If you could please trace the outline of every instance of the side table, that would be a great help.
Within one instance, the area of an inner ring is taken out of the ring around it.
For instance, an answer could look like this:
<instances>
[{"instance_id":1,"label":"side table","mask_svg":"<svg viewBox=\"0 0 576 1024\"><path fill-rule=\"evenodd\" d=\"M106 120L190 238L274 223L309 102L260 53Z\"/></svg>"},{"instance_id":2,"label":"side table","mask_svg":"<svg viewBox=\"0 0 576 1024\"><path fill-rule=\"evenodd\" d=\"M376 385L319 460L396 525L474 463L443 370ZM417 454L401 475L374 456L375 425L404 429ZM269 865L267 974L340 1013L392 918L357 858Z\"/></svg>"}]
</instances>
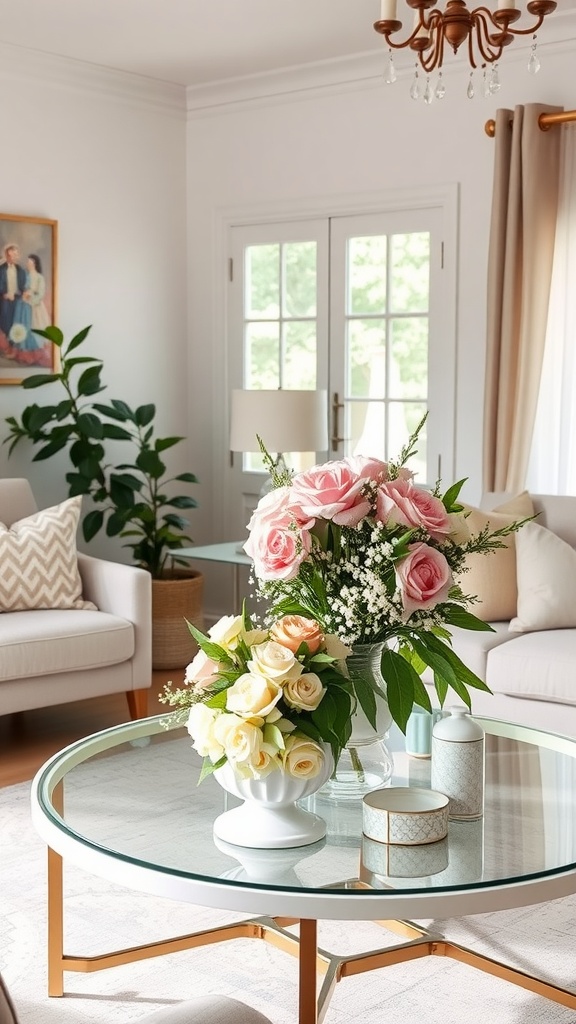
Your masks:
<instances>
[{"instance_id":1,"label":"side table","mask_svg":"<svg viewBox=\"0 0 576 1024\"><path fill-rule=\"evenodd\" d=\"M233 603L234 613L237 614L241 611L239 570L242 565L248 567L252 565L252 561L241 549L242 541L233 541L210 545L183 547L178 550L178 556L192 560L217 562L232 565L233 569Z\"/></svg>"}]
</instances>

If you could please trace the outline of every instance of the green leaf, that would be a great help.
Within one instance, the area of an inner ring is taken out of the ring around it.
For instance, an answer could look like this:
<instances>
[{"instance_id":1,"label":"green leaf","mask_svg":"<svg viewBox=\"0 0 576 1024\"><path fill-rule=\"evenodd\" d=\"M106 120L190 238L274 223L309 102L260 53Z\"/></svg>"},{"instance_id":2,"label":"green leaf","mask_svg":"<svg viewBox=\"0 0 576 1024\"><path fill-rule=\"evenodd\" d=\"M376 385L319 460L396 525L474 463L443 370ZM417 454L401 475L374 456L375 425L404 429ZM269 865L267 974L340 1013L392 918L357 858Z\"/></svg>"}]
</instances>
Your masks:
<instances>
[{"instance_id":1,"label":"green leaf","mask_svg":"<svg viewBox=\"0 0 576 1024\"><path fill-rule=\"evenodd\" d=\"M132 441L132 436L128 430L114 424L105 423L103 425L103 432L101 436L107 439L121 440Z\"/></svg>"},{"instance_id":2,"label":"green leaf","mask_svg":"<svg viewBox=\"0 0 576 1024\"><path fill-rule=\"evenodd\" d=\"M398 653L385 647L382 655L381 666L382 675L386 683L386 696L389 709L393 719L402 731L405 732L407 722L413 707L414 701L415 687L422 682L410 664Z\"/></svg>"},{"instance_id":3,"label":"green leaf","mask_svg":"<svg viewBox=\"0 0 576 1024\"><path fill-rule=\"evenodd\" d=\"M207 777L212 774L226 763L226 757L224 756L215 763L212 763L208 757L204 758L200 774L198 781L198 785Z\"/></svg>"},{"instance_id":4,"label":"green leaf","mask_svg":"<svg viewBox=\"0 0 576 1024\"><path fill-rule=\"evenodd\" d=\"M174 446L175 445L184 439L184 437L177 436L172 437L157 439L154 446L156 451L160 452Z\"/></svg>"},{"instance_id":5,"label":"green leaf","mask_svg":"<svg viewBox=\"0 0 576 1024\"><path fill-rule=\"evenodd\" d=\"M121 400L112 399L111 403L118 413L119 413L123 416L124 420L135 421L135 415L130 406L125 402Z\"/></svg>"},{"instance_id":6,"label":"green leaf","mask_svg":"<svg viewBox=\"0 0 576 1024\"><path fill-rule=\"evenodd\" d=\"M146 449L140 452L136 460L136 466L144 473L157 480L165 473L166 467L155 451L151 449Z\"/></svg>"},{"instance_id":7,"label":"green leaf","mask_svg":"<svg viewBox=\"0 0 576 1024\"><path fill-rule=\"evenodd\" d=\"M185 482L195 484L199 483L198 479L194 474L189 472L185 472L174 477L174 481Z\"/></svg>"},{"instance_id":8,"label":"green leaf","mask_svg":"<svg viewBox=\"0 0 576 1024\"><path fill-rule=\"evenodd\" d=\"M172 498L165 502L166 506L184 509L185 508L194 508L198 507L198 503L194 498L186 496L181 496Z\"/></svg>"},{"instance_id":9,"label":"green leaf","mask_svg":"<svg viewBox=\"0 0 576 1024\"><path fill-rule=\"evenodd\" d=\"M88 542L99 532L103 525L104 519L104 514L102 510L95 510L88 513L83 520L82 527L84 539Z\"/></svg>"},{"instance_id":10,"label":"green leaf","mask_svg":"<svg viewBox=\"0 0 576 1024\"><path fill-rule=\"evenodd\" d=\"M51 457L66 446L67 442L67 438L61 438L57 440L53 440L35 454L32 461L43 461Z\"/></svg>"},{"instance_id":11,"label":"green leaf","mask_svg":"<svg viewBox=\"0 0 576 1024\"><path fill-rule=\"evenodd\" d=\"M78 394L82 396L89 396L97 393L103 389L101 383L100 376L102 365L96 365L88 368L81 374L78 380L77 387Z\"/></svg>"},{"instance_id":12,"label":"green leaf","mask_svg":"<svg viewBox=\"0 0 576 1024\"><path fill-rule=\"evenodd\" d=\"M352 679L353 688L358 701L371 726L376 729L376 718L377 712L375 695L373 686L365 679L359 676L354 676Z\"/></svg>"},{"instance_id":13,"label":"green leaf","mask_svg":"<svg viewBox=\"0 0 576 1024\"><path fill-rule=\"evenodd\" d=\"M26 425L29 432L34 432L41 430L56 415L57 407L53 406L42 407L36 405L29 407L29 414Z\"/></svg>"},{"instance_id":14,"label":"green leaf","mask_svg":"<svg viewBox=\"0 0 576 1024\"><path fill-rule=\"evenodd\" d=\"M138 426L143 427L148 425L153 419L156 412L156 408L154 404L146 404L148 405L139 406L135 412L135 421Z\"/></svg>"},{"instance_id":15,"label":"green leaf","mask_svg":"<svg viewBox=\"0 0 576 1024\"><path fill-rule=\"evenodd\" d=\"M36 374L23 380L22 385L24 389L32 389L40 387L46 384L58 381L61 379L60 374Z\"/></svg>"},{"instance_id":16,"label":"green leaf","mask_svg":"<svg viewBox=\"0 0 576 1024\"><path fill-rule=\"evenodd\" d=\"M201 649L212 661L226 665L235 665L227 651L219 645L214 642L199 630L189 621L185 619L189 631L196 641Z\"/></svg>"},{"instance_id":17,"label":"green leaf","mask_svg":"<svg viewBox=\"0 0 576 1024\"><path fill-rule=\"evenodd\" d=\"M120 410L113 404L109 406L101 403L93 403L93 409L101 414L117 421L126 422L131 420L130 415L126 415L124 411Z\"/></svg>"},{"instance_id":18,"label":"green leaf","mask_svg":"<svg viewBox=\"0 0 576 1024\"><path fill-rule=\"evenodd\" d=\"M454 604L448 604L443 606L445 621L450 625L470 630L481 631L490 631L495 632L494 628L487 622L480 619L472 613L458 605Z\"/></svg>"},{"instance_id":19,"label":"green leaf","mask_svg":"<svg viewBox=\"0 0 576 1024\"><path fill-rule=\"evenodd\" d=\"M275 745L278 749L282 750L285 749L285 742L284 735L278 727L272 723L265 723L263 730L263 734L264 742Z\"/></svg>"},{"instance_id":20,"label":"green leaf","mask_svg":"<svg viewBox=\"0 0 576 1024\"><path fill-rule=\"evenodd\" d=\"M103 438L103 427L102 423L98 417L92 413L86 412L79 415L76 422L79 431L88 437L99 439Z\"/></svg>"},{"instance_id":21,"label":"green leaf","mask_svg":"<svg viewBox=\"0 0 576 1024\"><path fill-rule=\"evenodd\" d=\"M72 338L66 349L67 354L77 348L85 340L91 329L91 324L82 330ZM60 337L60 345L63 340L62 332L56 328ZM54 344L58 344L55 340Z\"/></svg>"},{"instance_id":22,"label":"green leaf","mask_svg":"<svg viewBox=\"0 0 576 1024\"><path fill-rule=\"evenodd\" d=\"M463 486L466 482L467 478L463 478L450 486L443 496L442 501L447 511L451 511L458 498L458 497Z\"/></svg>"}]
</instances>

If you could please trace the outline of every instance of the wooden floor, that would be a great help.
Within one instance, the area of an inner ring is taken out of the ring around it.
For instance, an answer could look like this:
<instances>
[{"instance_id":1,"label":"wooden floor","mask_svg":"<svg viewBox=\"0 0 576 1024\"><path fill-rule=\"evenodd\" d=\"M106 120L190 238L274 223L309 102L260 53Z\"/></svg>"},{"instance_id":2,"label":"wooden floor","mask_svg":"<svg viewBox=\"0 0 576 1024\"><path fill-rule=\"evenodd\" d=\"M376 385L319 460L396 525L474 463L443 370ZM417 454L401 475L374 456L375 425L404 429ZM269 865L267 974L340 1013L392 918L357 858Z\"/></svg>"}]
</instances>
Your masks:
<instances>
[{"instance_id":1,"label":"wooden floor","mask_svg":"<svg viewBox=\"0 0 576 1024\"><path fill-rule=\"evenodd\" d=\"M31 780L38 769L52 754L78 739L98 731L130 720L125 694L119 694L9 715L0 716L0 787ZM172 680L179 682L184 670L175 670L171 672L154 672L152 685L149 693L148 712L151 716L166 711L166 707L157 700L165 682Z\"/></svg>"}]
</instances>

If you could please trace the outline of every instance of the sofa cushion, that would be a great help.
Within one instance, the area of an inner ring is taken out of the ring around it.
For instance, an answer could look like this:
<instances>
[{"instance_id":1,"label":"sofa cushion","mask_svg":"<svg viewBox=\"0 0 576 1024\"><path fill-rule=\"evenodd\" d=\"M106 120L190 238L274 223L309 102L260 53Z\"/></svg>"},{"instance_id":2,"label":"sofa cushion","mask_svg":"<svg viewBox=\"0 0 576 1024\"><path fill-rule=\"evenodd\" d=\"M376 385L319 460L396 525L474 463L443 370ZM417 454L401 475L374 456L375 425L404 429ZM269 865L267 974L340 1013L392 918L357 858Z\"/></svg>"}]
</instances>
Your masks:
<instances>
[{"instance_id":1,"label":"sofa cushion","mask_svg":"<svg viewBox=\"0 0 576 1024\"><path fill-rule=\"evenodd\" d=\"M92 603L84 601L82 597L82 585L77 563L76 534L81 508L81 495L19 520L10 527L0 522L0 612L10 612L29 609L69 609L96 608Z\"/></svg>"},{"instance_id":2,"label":"sofa cushion","mask_svg":"<svg viewBox=\"0 0 576 1024\"><path fill-rule=\"evenodd\" d=\"M523 698L563 703L576 706L576 687L574 683L574 667L576 663L576 628L520 634L508 634L513 640L492 649L488 654L486 682L494 692Z\"/></svg>"},{"instance_id":3,"label":"sofa cushion","mask_svg":"<svg viewBox=\"0 0 576 1024\"><path fill-rule=\"evenodd\" d=\"M576 551L555 534L535 522L525 524L519 532L516 541L518 595L517 616L512 619L509 626L511 632L568 628L576 628Z\"/></svg>"},{"instance_id":4,"label":"sofa cushion","mask_svg":"<svg viewBox=\"0 0 576 1024\"><path fill-rule=\"evenodd\" d=\"M72 610L38 610L14 612L0 617L0 680L22 679L39 675L44 676L75 670L87 670L120 663L133 657L135 648L134 628L131 622L104 612Z\"/></svg>"},{"instance_id":5,"label":"sofa cushion","mask_svg":"<svg viewBox=\"0 0 576 1024\"><path fill-rule=\"evenodd\" d=\"M468 556L465 563L469 571L461 576L461 586L466 594L477 596L480 600L469 607L472 612L485 621L510 621L517 613L517 591L515 533L502 539L505 546L487 554L473 554ZM468 506L467 524L472 534L476 535L488 526L492 531L510 525L515 521L533 515L534 510L530 495L526 491L489 512Z\"/></svg>"},{"instance_id":6,"label":"sofa cushion","mask_svg":"<svg viewBox=\"0 0 576 1024\"><path fill-rule=\"evenodd\" d=\"M0 1024L18 1024L18 1020L9 994L1 975L0 977Z\"/></svg>"}]
</instances>

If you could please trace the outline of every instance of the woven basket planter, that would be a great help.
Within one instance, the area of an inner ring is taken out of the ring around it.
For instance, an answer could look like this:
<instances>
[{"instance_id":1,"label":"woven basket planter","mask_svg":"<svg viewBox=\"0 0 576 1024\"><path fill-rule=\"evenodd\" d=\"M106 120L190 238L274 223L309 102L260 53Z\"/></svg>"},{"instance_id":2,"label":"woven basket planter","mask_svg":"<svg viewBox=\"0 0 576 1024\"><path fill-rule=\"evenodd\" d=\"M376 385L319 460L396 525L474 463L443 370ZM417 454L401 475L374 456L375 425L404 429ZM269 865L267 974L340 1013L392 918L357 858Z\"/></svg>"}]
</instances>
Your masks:
<instances>
[{"instance_id":1,"label":"woven basket planter","mask_svg":"<svg viewBox=\"0 0 576 1024\"><path fill-rule=\"evenodd\" d=\"M172 569L161 578L152 580L152 669L172 669L187 667L199 648L189 632L186 619L199 629L203 631L203 609L202 605L204 580L200 571Z\"/></svg>"}]
</instances>

